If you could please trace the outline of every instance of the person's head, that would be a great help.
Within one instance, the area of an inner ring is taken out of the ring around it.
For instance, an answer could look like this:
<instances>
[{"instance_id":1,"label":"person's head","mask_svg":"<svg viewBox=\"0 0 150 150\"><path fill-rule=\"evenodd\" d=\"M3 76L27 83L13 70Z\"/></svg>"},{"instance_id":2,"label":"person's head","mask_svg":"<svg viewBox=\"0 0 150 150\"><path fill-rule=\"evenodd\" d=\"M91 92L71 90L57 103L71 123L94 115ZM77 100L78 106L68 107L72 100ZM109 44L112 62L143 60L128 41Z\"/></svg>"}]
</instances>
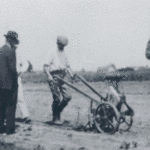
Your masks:
<instances>
[{"instance_id":1,"label":"person's head","mask_svg":"<svg viewBox=\"0 0 150 150\"><path fill-rule=\"evenodd\" d=\"M7 31L9 32L5 35L4 35L6 39L6 41L12 46L10 47L14 47L14 46L19 44L18 35L16 32L12 31Z\"/></svg>"},{"instance_id":2,"label":"person's head","mask_svg":"<svg viewBox=\"0 0 150 150\"><path fill-rule=\"evenodd\" d=\"M58 36L57 39L57 45L59 50L63 50L64 48L64 47L68 45L68 41L67 37L63 36Z\"/></svg>"}]
</instances>

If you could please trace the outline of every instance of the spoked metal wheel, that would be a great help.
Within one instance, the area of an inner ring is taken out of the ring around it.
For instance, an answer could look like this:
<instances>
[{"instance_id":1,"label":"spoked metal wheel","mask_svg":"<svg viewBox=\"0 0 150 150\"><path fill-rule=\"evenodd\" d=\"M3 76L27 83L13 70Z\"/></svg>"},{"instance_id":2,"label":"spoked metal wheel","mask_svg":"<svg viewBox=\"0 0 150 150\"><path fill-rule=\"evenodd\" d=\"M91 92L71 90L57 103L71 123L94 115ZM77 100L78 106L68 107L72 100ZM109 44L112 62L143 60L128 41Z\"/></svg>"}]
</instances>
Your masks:
<instances>
[{"instance_id":1,"label":"spoked metal wheel","mask_svg":"<svg viewBox=\"0 0 150 150\"><path fill-rule=\"evenodd\" d=\"M130 113L126 114L125 114L120 117L119 122L119 130L122 131L130 131L128 130L132 127L133 121L133 112ZM132 109L131 111L133 111Z\"/></svg>"},{"instance_id":2,"label":"spoked metal wheel","mask_svg":"<svg viewBox=\"0 0 150 150\"><path fill-rule=\"evenodd\" d=\"M112 134L118 129L119 117L119 113L115 106L112 104L108 102L104 102L100 104L97 108L95 112L94 119L95 126L98 131L104 133Z\"/></svg>"}]
</instances>

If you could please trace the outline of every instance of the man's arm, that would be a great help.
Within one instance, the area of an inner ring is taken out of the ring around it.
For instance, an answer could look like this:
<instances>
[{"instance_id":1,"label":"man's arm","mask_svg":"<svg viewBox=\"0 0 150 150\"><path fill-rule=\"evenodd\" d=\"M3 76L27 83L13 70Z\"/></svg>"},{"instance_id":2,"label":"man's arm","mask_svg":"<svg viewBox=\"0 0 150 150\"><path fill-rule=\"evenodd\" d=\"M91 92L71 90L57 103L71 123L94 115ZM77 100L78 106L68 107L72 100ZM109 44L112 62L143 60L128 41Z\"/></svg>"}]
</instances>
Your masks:
<instances>
[{"instance_id":1,"label":"man's arm","mask_svg":"<svg viewBox=\"0 0 150 150\"><path fill-rule=\"evenodd\" d=\"M69 64L68 58L65 52L66 67L67 72L70 74L70 75L73 80L74 78L74 74Z\"/></svg>"},{"instance_id":2,"label":"man's arm","mask_svg":"<svg viewBox=\"0 0 150 150\"><path fill-rule=\"evenodd\" d=\"M49 81L52 81L53 79L53 78L49 72L49 65L45 64L43 66L45 74L47 75Z\"/></svg>"},{"instance_id":3,"label":"man's arm","mask_svg":"<svg viewBox=\"0 0 150 150\"><path fill-rule=\"evenodd\" d=\"M53 64L53 60L55 56L54 54L56 53L52 52L48 52L46 57L45 58L45 62L43 66L43 69L45 73L46 74L49 81L52 81L53 79L52 75L50 73L51 64Z\"/></svg>"},{"instance_id":4,"label":"man's arm","mask_svg":"<svg viewBox=\"0 0 150 150\"><path fill-rule=\"evenodd\" d=\"M15 51L13 48L13 50L9 50L7 54L8 64L8 66L10 70L13 74L17 74L16 62L16 58Z\"/></svg>"},{"instance_id":5,"label":"man's arm","mask_svg":"<svg viewBox=\"0 0 150 150\"><path fill-rule=\"evenodd\" d=\"M17 81L18 77L16 65L16 60L15 49L11 49L11 51L10 49L8 54L7 52L7 58L8 62L7 60L8 64L7 62L8 66L8 67L12 75L13 80L13 84L15 84L12 86L16 86L17 85Z\"/></svg>"}]
</instances>

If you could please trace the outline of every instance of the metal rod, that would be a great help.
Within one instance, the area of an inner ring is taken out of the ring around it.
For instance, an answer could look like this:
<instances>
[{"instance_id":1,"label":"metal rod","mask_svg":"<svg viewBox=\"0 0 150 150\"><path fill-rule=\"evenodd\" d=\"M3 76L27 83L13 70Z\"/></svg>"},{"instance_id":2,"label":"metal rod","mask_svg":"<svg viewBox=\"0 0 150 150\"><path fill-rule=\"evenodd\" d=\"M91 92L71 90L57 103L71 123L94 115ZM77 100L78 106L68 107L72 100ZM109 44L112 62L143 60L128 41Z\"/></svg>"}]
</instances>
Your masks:
<instances>
[{"instance_id":1,"label":"metal rod","mask_svg":"<svg viewBox=\"0 0 150 150\"><path fill-rule=\"evenodd\" d=\"M92 115L93 102L93 100L91 100L90 107L90 111Z\"/></svg>"},{"instance_id":2,"label":"metal rod","mask_svg":"<svg viewBox=\"0 0 150 150\"><path fill-rule=\"evenodd\" d=\"M65 84L67 85L76 91L88 98L92 100L93 101L94 101L99 104L100 104L100 101L97 100L88 95L77 88L63 79L57 76L54 76Z\"/></svg>"},{"instance_id":3,"label":"metal rod","mask_svg":"<svg viewBox=\"0 0 150 150\"><path fill-rule=\"evenodd\" d=\"M89 84L81 77L76 74L74 75L76 76L87 86L97 95L102 99L105 100L105 98L100 94Z\"/></svg>"}]
</instances>

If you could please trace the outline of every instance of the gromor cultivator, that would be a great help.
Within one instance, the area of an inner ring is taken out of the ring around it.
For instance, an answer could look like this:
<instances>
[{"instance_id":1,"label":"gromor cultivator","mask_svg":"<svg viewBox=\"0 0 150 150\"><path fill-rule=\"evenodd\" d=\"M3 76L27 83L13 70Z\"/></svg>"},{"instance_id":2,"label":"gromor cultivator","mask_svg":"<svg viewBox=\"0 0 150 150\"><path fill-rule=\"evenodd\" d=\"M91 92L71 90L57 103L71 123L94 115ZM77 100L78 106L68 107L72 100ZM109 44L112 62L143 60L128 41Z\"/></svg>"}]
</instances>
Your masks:
<instances>
[{"instance_id":1,"label":"gromor cultivator","mask_svg":"<svg viewBox=\"0 0 150 150\"><path fill-rule=\"evenodd\" d=\"M89 117L89 121L86 126L87 129L97 129L97 131L103 133L112 134L119 130L124 131L129 131L130 127L131 128L133 121L134 112L132 108L128 105L126 101L126 97L123 93L119 93L120 97L120 101L117 107L112 103L113 99L114 98L108 95L105 97L104 97L98 92L88 83L81 77L79 75L75 74L75 77L85 84L87 87L91 89L91 91L95 93L98 97L98 99L93 98L89 95L79 89L72 84L69 83L65 80L57 76L56 77L57 79L62 81L65 84L76 91L83 95L89 99L90 99L90 105ZM108 76L104 79L113 81L112 80L118 83L121 81L122 77L120 76ZM126 108L127 109L123 112L119 110L122 106L123 104Z\"/></svg>"}]
</instances>

